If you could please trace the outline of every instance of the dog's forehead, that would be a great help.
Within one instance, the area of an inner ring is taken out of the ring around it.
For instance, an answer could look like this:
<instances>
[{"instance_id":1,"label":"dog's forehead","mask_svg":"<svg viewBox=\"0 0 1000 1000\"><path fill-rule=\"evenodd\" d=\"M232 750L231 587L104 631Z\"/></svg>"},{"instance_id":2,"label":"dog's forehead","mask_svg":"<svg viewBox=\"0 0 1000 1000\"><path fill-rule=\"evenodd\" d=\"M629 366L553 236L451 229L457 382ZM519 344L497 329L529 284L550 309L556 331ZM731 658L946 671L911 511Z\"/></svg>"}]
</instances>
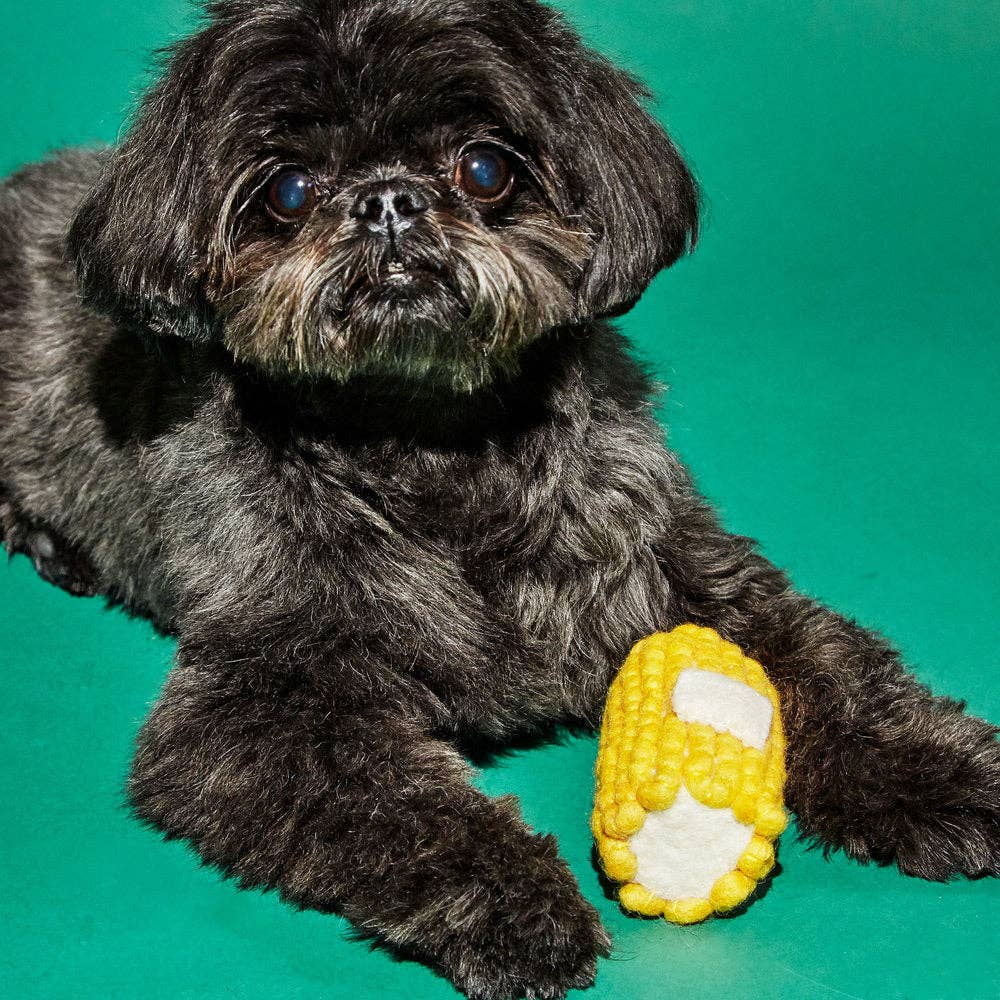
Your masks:
<instances>
[{"instance_id":1,"label":"dog's forehead","mask_svg":"<svg viewBox=\"0 0 1000 1000\"><path fill-rule=\"evenodd\" d=\"M464 116L502 124L514 130L537 130L552 87L544 56L543 7L533 2L513 2L503 6L481 0L383 0L379 2L291 3L242 8L242 15L225 23L226 31L216 38L213 80L219 82L219 110L261 118L269 115L279 124L326 124L386 131L453 123Z\"/></svg>"},{"instance_id":2,"label":"dog's forehead","mask_svg":"<svg viewBox=\"0 0 1000 1000\"><path fill-rule=\"evenodd\" d=\"M441 6L465 9L470 5L394 3L385 6L367 7L359 18L343 20L328 54L334 101L341 104L348 118L359 112L366 120L405 125L408 119L447 122L466 111L477 110L492 118L521 119L530 111L537 112L538 64L524 52L517 52L518 32L487 17L455 18L440 22Z\"/></svg>"}]
</instances>

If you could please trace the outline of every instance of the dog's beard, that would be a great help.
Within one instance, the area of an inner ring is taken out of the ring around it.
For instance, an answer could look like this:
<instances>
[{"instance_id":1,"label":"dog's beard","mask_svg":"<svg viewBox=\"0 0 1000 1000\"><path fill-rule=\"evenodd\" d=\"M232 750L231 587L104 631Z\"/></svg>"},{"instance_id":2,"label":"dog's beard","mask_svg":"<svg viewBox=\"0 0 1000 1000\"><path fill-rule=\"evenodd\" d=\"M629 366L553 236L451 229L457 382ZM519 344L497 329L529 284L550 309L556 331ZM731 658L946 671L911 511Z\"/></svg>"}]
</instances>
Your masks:
<instances>
[{"instance_id":1,"label":"dog's beard","mask_svg":"<svg viewBox=\"0 0 1000 1000\"><path fill-rule=\"evenodd\" d=\"M434 212L395 247L367 236L348 224L321 234L307 227L284 245L260 242L250 243L235 254L217 307L224 321L225 342L235 357L277 374L345 379L361 371L379 370L409 377L441 380L457 391L472 391L500 373L515 371L521 348L548 330L572 320L575 308L575 286L588 251L588 235L564 228L544 212L526 216L500 230L487 230L446 213Z\"/></svg>"}]
</instances>

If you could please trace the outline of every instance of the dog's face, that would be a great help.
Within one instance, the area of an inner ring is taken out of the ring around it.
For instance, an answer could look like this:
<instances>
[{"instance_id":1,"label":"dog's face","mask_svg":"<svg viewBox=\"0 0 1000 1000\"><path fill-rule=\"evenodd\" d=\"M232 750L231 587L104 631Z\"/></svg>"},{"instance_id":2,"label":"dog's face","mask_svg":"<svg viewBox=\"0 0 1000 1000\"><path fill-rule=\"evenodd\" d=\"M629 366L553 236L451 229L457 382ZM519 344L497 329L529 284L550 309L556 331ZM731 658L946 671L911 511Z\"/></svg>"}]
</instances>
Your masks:
<instances>
[{"instance_id":1,"label":"dog's face","mask_svg":"<svg viewBox=\"0 0 1000 1000\"><path fill-rule=\"evenodd\" d=\"M160 334L221 340L235 357L278 375L343 378L374 369L442 381L466 391L515 366L520 348L554 328L621 312L635 301L657 271L675 260L695 238L696 188L672 143L641 106L636 82L584 47L557 14L533 0L276 0L268 3L222 2L209 6L207 27L172 51L163 80L148 94L124 143L110 154L95 188L79 209L69 238L84 294L94 306Z\"/></svg>"}]
</instances>

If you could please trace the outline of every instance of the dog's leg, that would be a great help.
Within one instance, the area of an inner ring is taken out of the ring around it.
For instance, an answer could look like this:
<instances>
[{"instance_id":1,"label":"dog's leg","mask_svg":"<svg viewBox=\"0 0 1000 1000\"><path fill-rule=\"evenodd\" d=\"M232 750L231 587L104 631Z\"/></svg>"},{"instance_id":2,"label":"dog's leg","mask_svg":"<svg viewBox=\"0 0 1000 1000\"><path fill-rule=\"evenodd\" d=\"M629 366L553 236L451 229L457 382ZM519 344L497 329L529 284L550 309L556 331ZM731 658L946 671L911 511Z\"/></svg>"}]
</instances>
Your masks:
<instances>
[{"instance_id":1,"label":"dog's leg","mask_svg":"<svg viewBox=\"0 0 1000 1000\"><path fill-rule=\"evenodd\" d=\"M219 665L182 640L178 662L141 733L128 789L137 814L170 836L190 839L204 858L248 886L276 887L285 899L306 907L343 913L356 925L441 970L472 998L556 997L592 982L597 955L605 952L609 941L594 910L584 901L551 836L538 836L528 830L511 798L492 800L471 787L467 765L451 746L430 737L389 681L358 682L360 665L310 667L305 651L302 664L276 664L237 642L209 639L214 649L230 648L232 666Z\"/></svg>"},{"instance_id":2,"label":"dog's leg","mask_svg":"<svg viewBox=\"0 0 1000 1000\"><path fill-rule=\"evenodd\" d=\"M663 543L662 560L676 598L678 618L711 626L762 662L781 692L789 752L788 800L804 833L860 859L896 863L904 873L942 880L954 875L1000 874L1000 743L994 726L962 712L963 704L934 696L909 674L882 638L793 591L782 573L753 551L750 540L722 532L714 515L689 488L673 498L671 528Z\"/></svg>"},{"instance_id":3,"label":"dog's leg","mask_svg":"<svg viewBox=\"0 0 1000 1000\"><path fill-rule=\"evenodd\" d=\"M98 591L94 572L87 559L57 533L22 516L11 502L7 500L0 493L0 539L9 556L22 553L28 556L40 577L76 596L92 596Z\"/></svg>"}]
</instances>

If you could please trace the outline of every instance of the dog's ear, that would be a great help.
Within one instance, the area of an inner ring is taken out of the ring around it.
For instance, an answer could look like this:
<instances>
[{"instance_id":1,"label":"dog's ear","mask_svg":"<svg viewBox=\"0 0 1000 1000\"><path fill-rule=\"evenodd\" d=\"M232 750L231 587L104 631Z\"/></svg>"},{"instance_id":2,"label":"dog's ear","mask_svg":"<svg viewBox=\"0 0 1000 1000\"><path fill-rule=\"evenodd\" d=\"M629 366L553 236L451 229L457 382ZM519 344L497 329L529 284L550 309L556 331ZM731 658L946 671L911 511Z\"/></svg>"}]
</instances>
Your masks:
<instances>
[{"instance_id":1,"label":"dog's ear","mask_svg":"<svg viewBox=\"0 0 1000 1000\"><path fill-rule=\"evenodd\" d=\"M118 320L163 334L204 338L211 325L210 310L202 290L209 234L200 230L208 226L212 206L204 194L208 183L200 152L195 103L197 91L192 82L198 50L191 44L175 53L168 72L146 96L123 142L108 152L95 183L78 208L69 231L68 250L77 272L79 287L87 303Z\"/></svg>"},{"instance_id":2,"label":"dog's ear","mask_svg":"<svg viewBox=\"0 0 1000 1000\"><path fill-rule=\"evenodd\" d=\"M648 96L641 84L600 57L591 58L575 80L567 107L570 111L562 145L578 190L570 193L574 211L582 217L577 223L594 234L594 251L579 289L579 309L584 316L611 316L621 314L633 305L659 270L672 264L696 243L698 226L698 192L696 182L670 138L643 105Z\"/></svg>"}]
</instances>

